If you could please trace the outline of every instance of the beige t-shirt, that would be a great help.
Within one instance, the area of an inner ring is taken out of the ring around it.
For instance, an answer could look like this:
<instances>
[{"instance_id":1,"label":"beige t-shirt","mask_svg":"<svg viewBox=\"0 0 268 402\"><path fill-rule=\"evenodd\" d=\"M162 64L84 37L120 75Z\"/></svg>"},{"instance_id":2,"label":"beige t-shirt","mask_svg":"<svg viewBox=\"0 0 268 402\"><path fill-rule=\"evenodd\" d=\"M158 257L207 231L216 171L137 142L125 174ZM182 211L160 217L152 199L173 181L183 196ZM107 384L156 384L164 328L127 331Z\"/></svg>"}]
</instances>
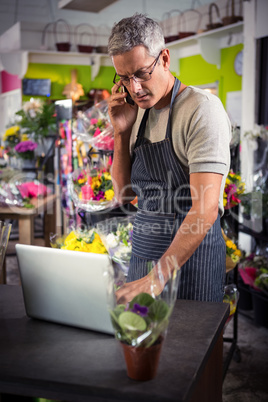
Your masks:
<instances>
[{"instance_id":1,"label":"beige t-shirt","mask_svg":"<svg viewBox=\"0 0 268 402\"><path fill-rule=\"evenodd\" d=\"M230 150L229 146L231 138L231 125L226 112L219 98L206 91L189 85L175 100L172 115L172 139L174 150L186 174L201 172L210 172L222 174L223 176L219 200L219 211L222 216L224 211L223 204L223 193L226 179L230 166ZM169 111L169 106L159 110L152 108L150 111L146 126L145 137L152 142L157 142L162 141L165 137ZM130 142L130 152L132 154L139 126L145 109L139 109L138 115L132 131Z\"/></svg>"}]
</instances>

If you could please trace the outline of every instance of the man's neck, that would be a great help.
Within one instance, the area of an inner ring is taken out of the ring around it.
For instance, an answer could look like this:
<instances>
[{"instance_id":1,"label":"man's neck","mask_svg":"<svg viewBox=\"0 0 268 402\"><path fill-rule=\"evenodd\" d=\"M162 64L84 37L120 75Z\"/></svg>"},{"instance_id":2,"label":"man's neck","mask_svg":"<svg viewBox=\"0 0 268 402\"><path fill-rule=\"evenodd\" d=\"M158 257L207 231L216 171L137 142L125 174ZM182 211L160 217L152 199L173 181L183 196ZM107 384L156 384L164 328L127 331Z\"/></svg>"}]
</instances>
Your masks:
<instances>
[{"instance_id":1,"label":"man's neck","mask_svg":"<svg viewBox=\"0 0 268 402\"><path fill-rule=\"evenodd\" d=\"M171 100L172 92L175 81L175 77L170 73L170 79L168 82L168 84L164 95L162 98L154 107L157 110L165 108L166 106L170 104ZM182 83L181 82L180 88L177 94L176 93L176 97L188 86Z\"/></svg>"}]
</instances>

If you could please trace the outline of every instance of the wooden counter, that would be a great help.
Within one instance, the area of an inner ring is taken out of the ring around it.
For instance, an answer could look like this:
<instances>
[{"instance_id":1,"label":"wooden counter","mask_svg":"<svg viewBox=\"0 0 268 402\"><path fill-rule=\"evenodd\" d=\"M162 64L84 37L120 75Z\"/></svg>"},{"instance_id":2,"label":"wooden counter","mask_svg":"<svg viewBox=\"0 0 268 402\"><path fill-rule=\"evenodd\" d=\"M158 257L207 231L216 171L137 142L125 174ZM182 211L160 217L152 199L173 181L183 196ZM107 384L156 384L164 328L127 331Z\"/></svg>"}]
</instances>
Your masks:
<instances>
[{"instance_id":1,"label":"wooden counter","mask_svg":"<svg viewBox=\"0 0 268 402\"><path fill-rule=\"evenodd\" d=\"M11 206L0 207L0 220L11 219L18 220L19 228L19 243L32 245L34 237L34 218L38 215L44 213L45 239L45 246L50 246L49 235L50 232L55 233L56 229L55 220L55 213L56 195L52 194L46 197L40 198L35 198L31 199L31 202L34 206L34 208L26 208Z\"/></svg>"}]
</instances>

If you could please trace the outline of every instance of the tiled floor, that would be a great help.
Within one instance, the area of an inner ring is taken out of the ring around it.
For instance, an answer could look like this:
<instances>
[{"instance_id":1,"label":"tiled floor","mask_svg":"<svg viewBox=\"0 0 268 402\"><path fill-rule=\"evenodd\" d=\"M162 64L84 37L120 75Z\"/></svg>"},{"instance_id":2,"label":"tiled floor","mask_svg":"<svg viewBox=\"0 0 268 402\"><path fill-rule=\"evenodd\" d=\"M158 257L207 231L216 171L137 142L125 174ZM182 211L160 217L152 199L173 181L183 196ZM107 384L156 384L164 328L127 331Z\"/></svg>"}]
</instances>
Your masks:
<instances>
[{"instance_id":1,"label":"tiled floor","mask_svg":"<svg viewBox=\"0 0 268 402\"><path fill-rule=\"evenodd\" d=\"M240 352L241 361L238 362L232 359L223 384L223 402L268 402L268 382L267 378L268 368L268 328L256 326L253 321L253 312L251 311L242 313L242 309L238 316L238 345ZM10 240L7 252L6 266L7 270L7 283L11 285L19 285L20 281L18 271L17 262L15 254L15 248L16 240ZM233 333L233 322L232 321L226 326L224 337L232 337ZM226 358L230 345L229 343L224 343L224 358ZM43 239L36 239L36 244L42 245Z\"/></svg>"}]
</instances>

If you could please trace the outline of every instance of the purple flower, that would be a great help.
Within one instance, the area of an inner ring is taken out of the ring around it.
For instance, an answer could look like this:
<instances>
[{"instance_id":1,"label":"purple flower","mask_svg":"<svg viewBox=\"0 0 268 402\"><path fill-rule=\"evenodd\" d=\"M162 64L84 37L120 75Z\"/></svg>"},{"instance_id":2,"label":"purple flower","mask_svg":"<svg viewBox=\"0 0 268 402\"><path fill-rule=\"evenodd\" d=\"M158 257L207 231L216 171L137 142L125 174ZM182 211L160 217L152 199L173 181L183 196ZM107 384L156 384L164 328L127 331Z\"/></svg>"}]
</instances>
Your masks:
<instances>
[{"instance_id":1,"label":"purple flower","mask_svg":"<svg viewBox=\"0 0 268 402\"><path fill-rule=\"evenodd\" d=\"M139 305L138 303L135 303L131 311L134 313L135 313L143 317L147 316L148 312L148 307Z\"/></svg>"},{"instance_id":2,"label":"purple flower","mask_svg":"<svg viewBox=\"0 0 268 402\"><path fill-rule=\"evenodd\" d=\"M35 150L37 148L38 144L30 140L26 141L23 141L17 144L14 148L15 151L19 153L24 153L30 151L30 152Z\"/></svg>"},{"instance_id":3,"label":"purple flower","mask_svg":"<svg viewBox=\"0 0 268 402\"><path fill-rule=\"evenodd\" d=\"M99 192L95 197L94 195L93 200L100 201L100 200L105 198L105 195L103 191L99 191Z\"/></svg>"}]
</instances>

